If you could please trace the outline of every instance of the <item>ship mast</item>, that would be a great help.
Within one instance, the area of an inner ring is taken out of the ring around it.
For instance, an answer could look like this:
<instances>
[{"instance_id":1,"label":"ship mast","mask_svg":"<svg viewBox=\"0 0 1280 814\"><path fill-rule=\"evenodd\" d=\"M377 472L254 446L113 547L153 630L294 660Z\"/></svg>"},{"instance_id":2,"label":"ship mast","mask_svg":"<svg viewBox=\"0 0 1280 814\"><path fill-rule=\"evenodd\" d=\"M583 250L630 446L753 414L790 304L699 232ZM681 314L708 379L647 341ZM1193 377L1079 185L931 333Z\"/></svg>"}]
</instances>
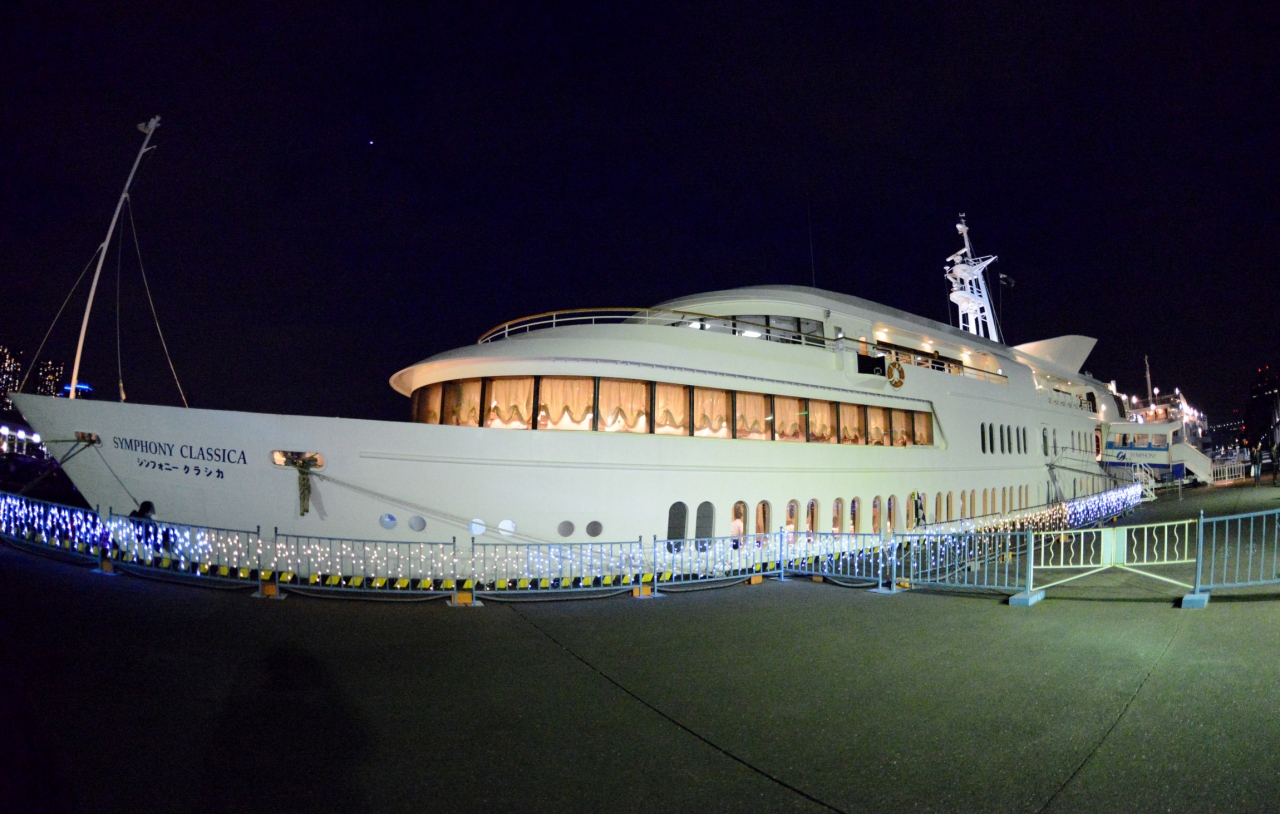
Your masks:
<instances>
[{"instance_id":1,"label":"ship mast","mask_svg":"<svg viewBox=\"0 0 1280 814\"><path fill-rule=\"evenodd\" d=\"M960 329L997 342L1002 342L988 293L984 270L996 260L996 256L974 256L964 213L960 213L960 223L955 225L965 244L961 250L946 259L945 276L952 286L949 300L958 307Z\"/></svg>"},{"instance_id":2,"label":"ship mast","mask_svg":"<svg viewBox=\"0 0 1280 814\"><path fill-rule=\"evenodd\" d=\"M155 149L148 146L150 139L160 122L160 116L154 116L148 123L138 125L138 129L144 133L146 137L134 163L114 212L105 240L100 246L97 266L91 285L79 335L70 384L69 399L75 399L77 394L78 376L85 337L96 290L107 252L108 247L123 205L128 196L129 188L144 154L150 149Z\"/></svg>"}]
</instances>

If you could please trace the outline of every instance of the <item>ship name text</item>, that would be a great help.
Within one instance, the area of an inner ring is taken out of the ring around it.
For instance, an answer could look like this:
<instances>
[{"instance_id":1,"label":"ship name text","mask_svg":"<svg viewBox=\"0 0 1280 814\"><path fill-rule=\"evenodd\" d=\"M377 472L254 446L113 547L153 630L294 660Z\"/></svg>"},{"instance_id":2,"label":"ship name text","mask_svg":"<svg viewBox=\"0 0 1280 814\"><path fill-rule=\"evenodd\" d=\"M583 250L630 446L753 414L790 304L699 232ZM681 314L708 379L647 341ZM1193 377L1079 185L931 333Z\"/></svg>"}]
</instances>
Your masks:
<instances>
[{"instance_id":1,"label":"ship name text","mask_svg":"<svg viewBox=\"0 0 1280 814\"><path fill-rule=\"evenodd\" d=\"M176 448L177 457L188 460L230 464L247 465L245 451L236 449L218 446L201 446L190 444L177 444L143 439L112 437L114 448L147 455L173 457Z\"/></svg>"}]
</instances>

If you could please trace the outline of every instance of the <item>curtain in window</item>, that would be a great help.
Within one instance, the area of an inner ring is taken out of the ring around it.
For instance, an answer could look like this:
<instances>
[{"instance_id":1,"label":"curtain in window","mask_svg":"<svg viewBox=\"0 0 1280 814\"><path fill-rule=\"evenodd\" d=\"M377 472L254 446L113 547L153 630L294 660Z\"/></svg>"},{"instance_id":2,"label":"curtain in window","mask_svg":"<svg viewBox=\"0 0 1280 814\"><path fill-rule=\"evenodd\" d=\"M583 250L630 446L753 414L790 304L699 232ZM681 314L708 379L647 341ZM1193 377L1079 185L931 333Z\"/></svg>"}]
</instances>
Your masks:
<instances>
[{"instance_id":1,"label":"curtain in window","mask_svg":"<svg viewBox=\"0 0 1280 814\"><path fill-rule=\"evenodd\" d=\"M894 446L909 446L913 444L913 431L910 411L894 409L892 413L892 438Z\"/></svg>"},{"instance_id":2,"label":"curtain in window","mask_svg":"<svg viewBox=\"0 0 1280 814\"><path fill-rule=\"evenodd\" d=\"M418 388L413 392L412 402L413 412L413 420L420 423L439 424L441 420L440 410L443 386L441 382Z\"/></svg>"},{"instance_id":3,"label":"curtain in window","mask_svg":"<svg viewBox=\"0 0 1280 814\"><path fill-rule=\"evenodd\" d=\"M689 422L688 387L681 385L659 383L655 384L655 433L667 435L689 435Z\"/></svg>"},{"instance_id":4,"label":"curtain in window","mask_svg":"<svg viewBox=\"0 0 1280 814\"><path fill-rule=\"evenodd\" d=\"M867 440L866 416L864 406L840 403L838 408L840 421L840 442L846 444L866 444Z\"/></svg>"},{"instance_id":5,"label":"curtain in window","mask_svg":"<svg viewBox=\"0 0 1280 814\"><path fill-rule=\"evenodd\" d=\"M448 425L478 427L480 423L480 413L481 379L468 379L444 383L442 395L442 423Z\"/></svg>"},{"instance_id":6,"label":"curtain in window","mask_svg":"<svg viewBox=\"0 0 1280 814\"><path fill-rule=\"evenodd\" d=\"M889 410L881 407L867 407L868 443L875 445L890 445L891 441L889 430Z\"/></svg>"},{"instance_id":7,"label":"curtain in window","mask_svg":"<svg viewBox=\"0 0 1280 814\"><path fill-rule=\"evenodd\" d=\"M538 429L561 430L591 430L594 395L594 380L589 377L542 377L540 384L540 410L538 418Z\"/></svg>"},{"instance_id":8,"label":"curtain in window","mask_svg":"<svg viewBox=\"0 0 1280 814\"><path fill-rule=\"evenodd\" d=\"M808 420L809 426L809 438L811 442L820 443L837 443L835 416L836 407L834 403L825 401L810 400Z\"/></svg>"},{"instance_id":9,"label":"curtain in window","mask_svg":"<svg viewBox=\"0 0 1280 814\"><path fill-rule=\"evenodd\" d=\"M490 428L527 429L531 428L534 381L533 377L492 378L487 380L486 397L488 404L485 426Z\"/></svg>"},{"instance_id":10,"label":"curtain in window","mask_svg":"<svg viewBox=\"0 0 1280 814\"><path fill-rule=\"evenodd\" d=\"M913 415L914 427L914 439L916 444L931 446L933 443L933 437L932 418L930 413L924 412L915 412Z\"/></svg>"},{"instance_id":11,"label":"curtain in window","mask_svg":"<svg viewBox=\"0 0 1280 814\"><path fill-rule=\"evenodd\" d=\"M805 442L807 438L807 415L804 409L804 400L799 398L779 396L774 396L774 423L776 440L794 442Z\"/></svg>"},{"instance_id":12,"label":"curtain in window","mask_svg":"<svg viewBox=\"0 0 1280 814\"><path fill-rule=\"evenodd\" d=\"M694 434L699 437L730 438L730 403L729 392L724 390L694 387Z\"/></svg>"},{"instance_id":13,"label":"curtain in window","mask_svg":"<svg viewBox=\"0 0 1280 814\"><path fill-rule=\"evenodd\" d=\"M836 498L833 503L832 522L832 534L843 534L844 512L844 502L842 498Z\"/></svg>"},{"instance_id":14,"label":"curtain in window","mask_svg":"<svg viewBox=\"0 0 1280 814\"><path fill-rule=\"evenodd\" d=\"M759 535L768 534L771 530L771 518L770 505L767 501L763 501L757 504L755 520L755 532Z\"/></svg>"},{"instance_id":15,"label":"curtain in window","mask_svg":"<svg viewBox=\"0 0 1280 814\"><path fill-rule=\"evenodd\" d=\"M649 382L614 379L600 379L599 404L600 415L598 423L598 430L606 432L648 433L649 389Z\"/></svg>"},{"instance_id":16,"label":"curtain in window","mask_svg":"<svg viewBox=\"0 0 1280 814\"><path fill-rule=\"evenodd\" d=\"M771 429L768 416L768 396L756 393L738 392L736 396L736 437L740 439L755 440L771 440Z\"/></svg>"}]
</instances>

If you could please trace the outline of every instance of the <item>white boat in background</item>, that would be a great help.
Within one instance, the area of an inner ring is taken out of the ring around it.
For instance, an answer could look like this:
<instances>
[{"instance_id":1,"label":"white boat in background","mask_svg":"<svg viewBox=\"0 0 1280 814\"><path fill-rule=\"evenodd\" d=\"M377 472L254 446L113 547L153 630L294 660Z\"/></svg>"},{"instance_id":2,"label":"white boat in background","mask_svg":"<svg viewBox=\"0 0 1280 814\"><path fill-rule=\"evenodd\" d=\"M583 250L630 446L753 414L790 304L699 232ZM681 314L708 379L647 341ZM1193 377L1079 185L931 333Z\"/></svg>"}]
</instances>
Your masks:
<instances>
[{"instance_id":1,"label":"white boat in background","mask_svg":"<svg viewBox=\"0 0 1280 814\"><path fill-rule=\"evenodd\" d=\"M853 296L795 286L748 287L681 298L651 308L556 312L504 323L470 344L397 371L390 384L406 397L412 421L397 422L243 413L13 394L16 405L61 459L81 493L104 512L124 513L152 500L159 519L223 528L260 528L311 536L409 541L483 536L526 542L699 538L790 530L882 532L957 521L987 522L1027 508L1096 493L1115 485L1096 458L1104 428L1122 409L1108 386L1079 372L1095 341L1077 335L1006 347L975 280L994 258L974 258L964 224L965 248L948 259L963 330Z\"/></svg>"}]
</instances>

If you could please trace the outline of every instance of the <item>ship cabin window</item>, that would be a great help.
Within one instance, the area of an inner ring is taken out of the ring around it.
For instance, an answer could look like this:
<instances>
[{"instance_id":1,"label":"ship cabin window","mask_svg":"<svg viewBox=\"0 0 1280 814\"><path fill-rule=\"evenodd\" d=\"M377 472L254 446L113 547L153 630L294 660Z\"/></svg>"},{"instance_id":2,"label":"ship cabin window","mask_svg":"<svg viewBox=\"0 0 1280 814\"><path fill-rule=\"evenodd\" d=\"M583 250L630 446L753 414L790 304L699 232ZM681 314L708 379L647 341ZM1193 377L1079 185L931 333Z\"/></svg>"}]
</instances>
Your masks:
<instances>
[{"instance_id":1,"label":"ship cabin window","mask_svg":"<svg viewBox=\"0 0 1280 814\"><path fill-rule=\"evenodd\" d=\"M840 440L837 435L836 412L836 406L833 402L810 399L808 403L808 429L809 433L808 442L813 443L836 443Z\"/></svg>"},{"instance_id":2,"label":"ship cabin window","mask_svg":"<svg viewBox=\"0 0 1280 814\"><path fill-rule=\"evenodd\" d=\"M952 521L954 519L953 500L953 492L948 492L946 496L946 512L945 517L948 522Z\"/></svg>"},{"instance_id":3,"label":"ship cabin window","mask_svg":"<svg viewBox=\"0 0 1280 814\"><path fill-rule=\"evenodd\" d=\"M687 507L685 503L681 502L675 502L670 506L668 518L667 540L684 540L687 532Z\"/></svg>"},{"instance_id":4,"label":"ship cabin window","mask_svg":"<svg viewBox=\"0 0 1280 814\"><path fill-rule=\"evenodd\" d=\"M1005 428L1003 425L999 427L999 447L1002 454L1006 453L1006 435Z\"/></svg>"},{"instance_id":5,"label":"ship cabin window","mask_svg":"<svg viewBox=\"0 0 1280 814\"><path fill-rule=\"evenodd\" d=\"M799 502L793 499L787 503L784 521L784 531L786 532L788 542L794 542L794 534L797 530L799 526Z\"/></svg>"},{"instance_id":6,"label":"ship cabin window","mask_svg":"<svg viewBox=\"0 0 1280 814\"><path fill-rule=\"evenodd\" d=\"M818 531L819 505L817 499L811 499L808 503L806 509L806 514L805 531L811 535Z\"/></svg>"},{"instance_id":7,"label":"ship cabin window","mask_svg":"<svg viewBox=\"0 0 1280 814\"><path fill-rule=\"evenodd\" d=\"M701 540L705 540L715 536L714 527L714 505L708 501L701 502L697 509L695 519L695 538Z\"/></svg>"},{"instance_id":8,"label":"ship cabin window","mask_svg":"<svg viewBox=\"0 0 1280 814\"><path fill-rule=\"evenodd\" d=\"M839 430L840 444L867 444L867 424L866 409L861 405L857 405L841 403L839 407Z\"/></svg>"},{"instance_id":9,"label":"ship cabin window","mask_svg":"<svg viewBox=\"0 0 1280 814\"><path fill-rule=\"evenodd\" d=\"M877 496L873 498L872 511L872 532L877 535L882 533L882 510L881 497Z\"/></svg>"},{"instance_id":10,"label":"ship cabin window","mask_svg":"<svg viewBox=\"0 0 1280 814\"><path fill-rule=\"evenodd\" d=\"M992 424L987 425L988 439L988 448L991 453L994 454L996 450L995 431L995 425Z\"/></svg>"},{"instance_id":11,"label":"ship cabin window","mask_svg":"<svg viewBox=\"0 0 1280 814\"><path fill-rule=\"evenodd\" d=\"M271 454L273 464L277 466L284 466L314 470L324 469L325 464L324 454L316 452L296 451L274 450Z\"/></svg>"},{"instance_id":12,"label":"ship cabin window","mask_svg":"<svg viewBox=\"0 0 1280 814\"><path fill-rule=\"evenodd\" d=\"M940 491L936 496L935 501L934 522L936 523L941 522L944 516L943 511L943 495Z\"/></svg>"},{"instance_id":13,"label":"ship cabin window","mask_svg":"<svg viewBox=\"0 0 1280 814\"><path fill-rule=\"evenodd\" d=\"M417 389L413 391L411 400L412 406L412 420L418 423L433 424L439 424L441 420L441 397L444 383L437 382Z\"/></svg>"},{"instance_id":14,"label":"ship cabin window","mask_svg":"<svg viewBox=\"0 0 1280 814\"><path fill-rule=\"evenodd\" d=\"M595 383L592 377L559 377L543 376L540 381L538 422L537 429L544 430L588 431L593 428Z\"/></svg>"},{"instance_id":15,"label":"ship cabin window","mask_svg":"<svg viewBox=\"0 0 1280 814\"><path fill-rule=\"evenodd\" d=\"M654 434L686 436L691 434L689 388L683 385L659 383L655 384Z\"/></svg>"},{"instance_id":16,"label":"ship cabin window","mask_svg":"<svg viewBox=\"0 0 1280 814\"><path fill-rule=\"evenodd\" d=\"M1028 450L1027 431L1025 427L1023 427L1021 433L1022 431L1022 450L1023 454L1026 454Z\"/></svg>"},{"instance_id":17,"label":"ship cabin window","mask_svg":"<svg viewBox=\"0 0 1280 814\"><path fill-rule=\"evenodd\" d=\"M897 524L897 516L898 502L895 495L890 495L886 503L886 515L885 520L887 532L891 534L895 531Z\"/></svg>"},{"instance_id":18,"label":"ship cabin window","mask_svg":"<svg viewBox=\"0 0 1280 814\"><path fill-rule=\"evenodd\" d=\"M1168 434L1154 434L1152 437L1152 447L1163 448L1168 446Z\"/></svg>"},{"instance_id":19,"label":"ship cabin window","mask_svg":"<svg viewBox=\"0 0 1280 814\"><path fill-rule=\"evenodd\" d=\"M1150 435L1144 433L1142 434L1135 434L1133 437L1133 446L1139 449L1148 448L1151 446L1150 441Z\"/></svg>"},{"instance_id":20,"label":"ship cabin window","mask_svg":"<svg viewBox=\"0 0 1280 814\"><path fill-rule=\"evenodd\" d=\"M854 497L850 502L850 533L857 534L861 534L861 525L860 498Z\"/></svg>"},{"instance_id":21,"label":"ship cabin window","mask_svg":"<svg viewBox=\"0 0 1280 814\"><path fill-rule=\"evenodd\" d=\"M766 501L762 501L757 504L755 515L755 524L754 531L759 537L771 533L771 505Z\"/></svg>"},{"instance_id":22,"label":"ship cabin window","mask_svg":"<svg viewBox=\"0 0 1280 814\"><path fill-rule=\"evenodd\" d=\"M1057 456L1059 448L1058 445L1057 432L1055 427L1052 433L1052 447L1054 456Z\"/></svg>"},{"instance_id":23,"label":"ship cabin window","mask_svg":"<svg viewBox=\"0 0 1280 814\"><path fill-rule=\"evenodd\" d=\"M735 549L740 547L743 543L746 530L746 524L747 504L741 500L733 504L730 529L731 543Z\"/></svg>"},{"instance_id":24,"label":"ship cabin window","mask_svg":"<svg viewBox=\"0 0 1280 814\"><path fill-rule=\"evenodd\" d=\"M835 498L832 505L832 525L831 529L832 533L838 535L844 533L844 500L841 498Z\"/></svg>"},{"instance_id":25,"label":"ship cabin window","mask_svg":"<svg viewBox=\"0 0 1280 814\"><path fill-rule=\"evenodd\" d=\"M447 382L443 384L442 393L441 424L455 426L480 427L481 380L477 378Z\"/></svg>"},{"instance_id":26,"label":"ship cabin window","mask_svg":"<svg viewBox=\"0 0 1280 814\"><path fill-rule=\"evenodd\" d=\"M693 387L693 396L694 436L709 438L731 438L730 420L731 416L729 391L709 388Z\"/></svg>"},{"instance_id":27,"label":"ship cabin window","mask_svg":"<svg viewBox=\"0 0 1280 814\"><path fill-rule=\"evenodd\" d=\"M868 444L889 446L891 442L889 416L889 410L881 407L867 407L868 435Z\"/></svg>"},{"instance_id":28,"label":"ship cabin window","mask_svg":"<svg viewBox=\"0 0 1280 814\"><path fill-rule=\"evenodd\" d=\"M790 397L775 396L773 400L774 404L774 423L775 439L779 441L794 442L805 442L808 434L807 425L808 418L803 399Z\"/></svg>"},{"instance_id":29,"label":"ship cabin window","mask_svg":"<svg viewBox=\"0 0 1280 814\"><path fill-rule=\"evenodd\" d=\"M738 392L735 397L736 407L735 437L739 439L752 440L772 440L772 427L770 405L770 396L757 393Z\"/></svg>"},{"instance_id":30,"label":"ship cabin window","mask_svg":"<svg viewBox=\"0 0 1280 814\"><path fill-rule=\"evenodd\" d=\"M910 446L914 444L914 434L913 425L906 410L895 409L891 411L894 446Z\"/></svg>"},{"instance_id":31,"label":"ship cabin window","mask_svg":"<svg viewBox=\"0 0 1280 814\"><path fill-rule=\"evenodd\" d=\"M485 398L488 403L484 426L494 428L517 429L530 429L534 396L534 377L524 377L496 378L485 380Z\"/></svg>"},{"instance_id":32,"label":"ship cabin window","mask_svg":"<svg viewBox=\"0 0 1280 814\"><path fill-rule=\"evenodd\" d=\"M923 412L915 412L913 415L914 431L914 443L918 445L933 446L933 433L932 418L931 414Z\"/></svg>"},{"instance_id":33,"label":"ship cabin window","mask_svg":"<svg viewBox=\"0 0 1280 814\"><path fill-rule=\"evenodd\" d=\"M1042 439L1043 455L1047 458L1049 454L1048 441L1048 430L1042 427Z\"/></svg>"},{"instance_id":34,"label":"ship cabin window","mask_svg":"<svg viewBox=\"0 0 1280 814\"><path fill-rule=\"evenodd\" d=\"M650 382L602 378L599 380L598 411L598 431L645 434L649 432Z\"/></svg>"},{"instance_id":35,"label":"ship cabin window","mask_svg":"<svg viewBox=\"0 0 1280 814\"><path fill-rule=\"evenodd\" d=\"M986 423L981 423L980 428L981 450L984 455L988 452L987 442L986 427Z\"/></svg>"}]
</instances>

